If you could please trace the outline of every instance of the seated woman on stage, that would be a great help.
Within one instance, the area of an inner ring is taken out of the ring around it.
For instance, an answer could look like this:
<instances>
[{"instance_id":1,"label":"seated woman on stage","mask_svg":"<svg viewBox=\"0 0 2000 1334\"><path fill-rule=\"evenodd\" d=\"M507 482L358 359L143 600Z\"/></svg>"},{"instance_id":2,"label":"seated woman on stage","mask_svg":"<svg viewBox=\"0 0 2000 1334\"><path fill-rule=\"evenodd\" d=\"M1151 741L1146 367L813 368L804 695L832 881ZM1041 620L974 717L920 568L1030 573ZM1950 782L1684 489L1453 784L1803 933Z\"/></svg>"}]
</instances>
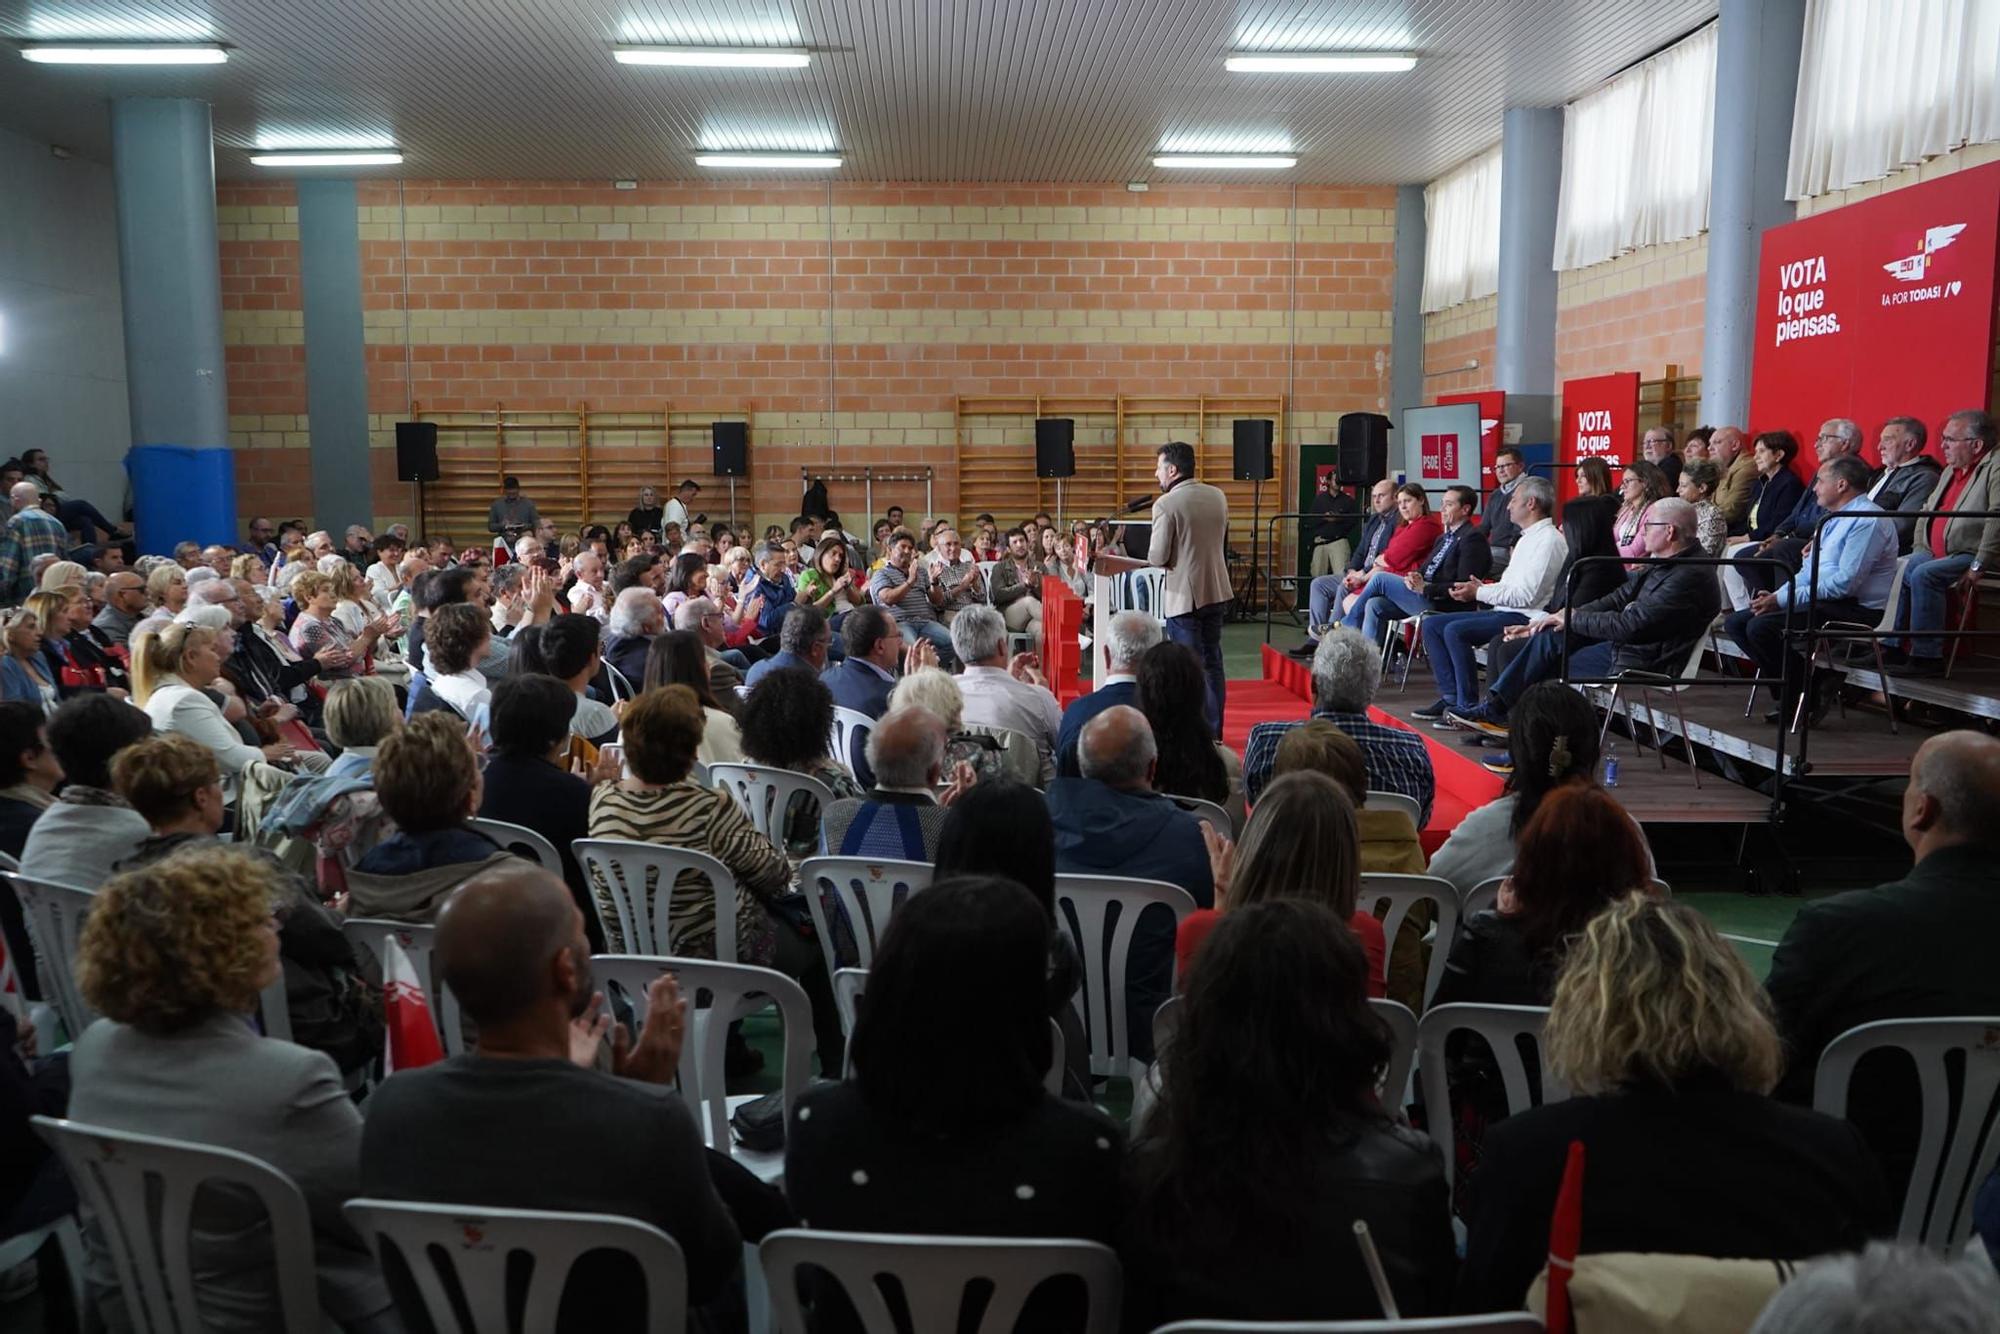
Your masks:
<instances>
[{"instance_id":1,"label":"seated woman on stage","mask_svg":"<svg viewBox=\"0 0 2000 1334\"><path fill-rule=\"evenodd\" d=\"M1396 504L1400 523L1381 554L1368 569L1349 572L1344 580L1348 593L1341 606L1343 615L1365 597L1369 581L1377 574L1404 575L1420 569L1444 530L1442 516L1430 512L1427 494L1415 482L1398 486Z\"/></svg>"}]
</instances>

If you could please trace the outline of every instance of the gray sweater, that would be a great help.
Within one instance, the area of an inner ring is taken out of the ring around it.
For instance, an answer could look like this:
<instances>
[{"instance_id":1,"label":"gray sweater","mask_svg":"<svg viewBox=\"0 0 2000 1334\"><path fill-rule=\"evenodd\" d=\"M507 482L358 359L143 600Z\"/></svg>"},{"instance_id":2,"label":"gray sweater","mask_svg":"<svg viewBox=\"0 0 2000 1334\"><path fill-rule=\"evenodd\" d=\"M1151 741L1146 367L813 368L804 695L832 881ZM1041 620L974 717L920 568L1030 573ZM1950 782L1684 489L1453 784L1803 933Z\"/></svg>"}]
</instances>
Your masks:
<instances>
[{"instance_id":1,"label":"gray sweater","mask_svg":"<svg viewBox=\"0 0 2000 1334\"><path fill-rule=\"evenodd\" d=\"M95 891L113 874L113 865L132 855L151 832L145 819L129 807L59 801L43 812L30 829L21 858L21 873L29 878Z\"/></svg>"}]
</instances>

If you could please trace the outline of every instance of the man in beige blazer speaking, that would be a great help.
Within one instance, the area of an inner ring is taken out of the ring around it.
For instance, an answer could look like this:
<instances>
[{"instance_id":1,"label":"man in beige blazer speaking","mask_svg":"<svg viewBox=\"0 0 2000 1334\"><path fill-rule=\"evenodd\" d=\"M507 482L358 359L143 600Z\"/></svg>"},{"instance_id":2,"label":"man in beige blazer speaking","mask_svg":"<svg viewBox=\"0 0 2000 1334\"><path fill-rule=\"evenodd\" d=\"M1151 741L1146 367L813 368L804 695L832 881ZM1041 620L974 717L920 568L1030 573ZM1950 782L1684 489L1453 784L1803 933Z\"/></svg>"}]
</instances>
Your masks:
<instances>
[{"instance_id":1,"label":"man in beige blazer speaking","mask_svg":"<svg viewBox=\"0 0 2000 1334\"><path fill-rule=\"evenodd\" d=\"M1185 442L1170 442L1157 448L1155 475L1163 491L1153 506L1150 545L1143 561L1101 555L1095 568L1106 575L1149 565L1167 570L1160 608L1168 637L1193 649L1201 660L1208 684L1205 714L1212 733L1220 738L1226 689L1221 642L1222 624L1232 590L1225 551L1228 510L1226 497L1218 488L1195 480L1195 450Z\"/></svg>"}]
</instances>

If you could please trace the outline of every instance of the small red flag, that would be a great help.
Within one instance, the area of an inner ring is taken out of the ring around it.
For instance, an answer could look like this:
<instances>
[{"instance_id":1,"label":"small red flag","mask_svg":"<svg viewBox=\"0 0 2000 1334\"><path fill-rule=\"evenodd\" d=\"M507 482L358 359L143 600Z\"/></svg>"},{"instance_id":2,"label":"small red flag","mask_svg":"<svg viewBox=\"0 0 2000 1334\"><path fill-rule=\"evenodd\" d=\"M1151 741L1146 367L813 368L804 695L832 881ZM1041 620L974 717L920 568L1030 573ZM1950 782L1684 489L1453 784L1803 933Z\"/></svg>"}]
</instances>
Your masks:
<instances>
[{"instance_id":1,"label":"small red flag","mask_svg":"<svg viewBox=\"0 0 2000 1334\"><path fill-rule=\"evenodd\" d=\"M381 962L385 988L385 1016L388 1038L385 1072L418 1068L444 1059L438 1032L425 991L413 965L394 935L387 937Z\"/></svg>"},{"instance_id":2,"label":"small red flag","mask_svg":"<svg viewBox=\"0 0 2000 1334\"><path fill-rule=\"evenodd\" d=\"M1571 1316L1567 1290L1580 1246L1582 1194L1586 1150L1580 1140L1569 1144L1565 1168L1551 1222L1547 1269L1545 1326L1549 1334L1570 1334Z\"/></svg>"}]
</instances>

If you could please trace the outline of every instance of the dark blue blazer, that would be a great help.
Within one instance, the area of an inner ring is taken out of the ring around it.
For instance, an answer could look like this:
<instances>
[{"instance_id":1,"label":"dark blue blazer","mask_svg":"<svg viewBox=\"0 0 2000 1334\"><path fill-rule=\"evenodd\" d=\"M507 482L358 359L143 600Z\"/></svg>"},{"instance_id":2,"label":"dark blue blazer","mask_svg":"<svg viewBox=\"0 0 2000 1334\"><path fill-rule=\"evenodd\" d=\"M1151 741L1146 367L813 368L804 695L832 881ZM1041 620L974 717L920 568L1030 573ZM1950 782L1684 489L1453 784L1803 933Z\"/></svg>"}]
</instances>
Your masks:
<instances>
[{"instance_id":1,"label":"dark blue blazer","mask_svg":"<svg viewBox=\"0 0 2000 1334\"><path fill-rule=\"evenodd\" d=\"M1790 517L1806 490L1804 483L1787 467L1766 478L1760 479L1752 500L1757 512L1757 523L1748 530L1748 535L1759 540L1774 535L1785 520Z\"/></svg>"},{"instance_id":2,"label":"dark blue blazer","mask_svg":"<svg viewBox=\"0 0 2000 1334\"><path fill-rule=\"evenodd\" d=\"M744 684L753 688L764 677L775 671L790 668L802 668L810 672L817 670L808 661L788 651L781 650L770 657L754 663L745 677ZM836 695L836 704L841 703Z\"/></svg>"},{"instance_id":3,"label":"dark blue blazer","mask_svg":"<svg viewBox=\"0 0 2000 1334\"><path fill-rule=\"evenodd\" d=\"M1118 705L1136 705L1136 683L1123 680L1082 695L1064 710L1057 740L1057 777L1081 778L1078 749L1081 732L1090 721L1105 710Z\"/></svg>"},{"instance_id":4,"label":"dark blue blazer","mask_svg":"<svg viewBox=\"0 0 2000 1334\"><path fill-rule=\"evenodd\" d=\"M836 706L855 710L873 718L880 718L887 710L889 696L895 683L880 676L871 666L849 659L825 670L821 676L833 696Z\"/></svg>"}]
</instances>

